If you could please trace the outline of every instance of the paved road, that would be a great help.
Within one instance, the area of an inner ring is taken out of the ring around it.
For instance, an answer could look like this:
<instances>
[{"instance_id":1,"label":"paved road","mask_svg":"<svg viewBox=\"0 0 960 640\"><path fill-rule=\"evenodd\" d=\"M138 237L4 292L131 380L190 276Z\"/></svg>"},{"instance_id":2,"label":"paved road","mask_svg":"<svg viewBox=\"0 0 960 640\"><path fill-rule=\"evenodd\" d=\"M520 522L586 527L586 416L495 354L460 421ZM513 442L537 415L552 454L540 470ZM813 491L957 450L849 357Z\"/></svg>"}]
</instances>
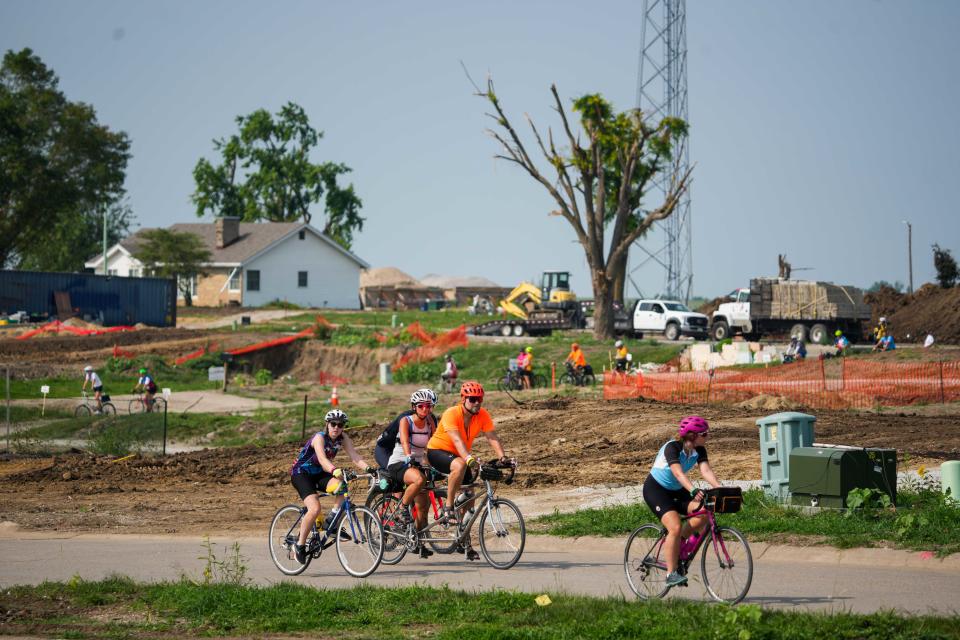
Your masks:
<instances>
[{"instance_id":1,"label":"paved road","mask_svg":"<svg viewBox=\"0 0 960 640\"><path fill-rule=\"evenodd\" d=\"M916 613L955 613L960 611L960 554L942 561L919 554L884 549L839 551L827 548L795 548L754 544L755 570L754 582L746 601L769 607L864 612L887 608ZM426 560L407 558L397 566L382 566L366 582L386 586L416 583L470 590L511 589L532 593L555 592L633 597L626 584L621 563L623 541L610 539L565 540L531 535L520 563L509 571L496 570L483 563L467 563L459 556L436 556ZM141 580L174 580L184 574L197 577L203 568L201 538L182 536L107 536L41 537L0 529L0 586L68 579L74 575L96 580L117 572ZM288 579L320 587L349 587L359 582L343 572L331 548L301 576ZM264 537L239 540L254 582L267 585L285 578L271 564ZM672 597L709 599L698 577ZM216 548L220 553L231 540L215 539Z\"/></svg>"}]
</instances>

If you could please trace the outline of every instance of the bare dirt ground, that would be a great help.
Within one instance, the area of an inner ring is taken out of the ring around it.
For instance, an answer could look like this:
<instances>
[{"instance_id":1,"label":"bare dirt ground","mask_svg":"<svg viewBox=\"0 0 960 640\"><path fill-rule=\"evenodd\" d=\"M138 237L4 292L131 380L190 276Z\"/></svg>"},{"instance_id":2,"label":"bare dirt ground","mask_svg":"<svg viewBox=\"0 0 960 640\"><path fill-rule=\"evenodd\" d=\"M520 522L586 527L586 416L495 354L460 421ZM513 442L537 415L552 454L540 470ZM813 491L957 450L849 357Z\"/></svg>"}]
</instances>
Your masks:
<instances>
[{"instance_id":1,"label":"bare dirt ground","mask_svg":"<svg viewBox=\"0 0 960 640\"><path fill-rule=\"evenodd\" d=\"M288 445L203 450L161 458L139 457L115 461L80 453L34 458L7 456L0 459L0 521L13 522L18 529L69 532L180 534L184 533L255 534L264 532L275 509L296 499L287 474L297 447ZM644 480L658 448L671 436L679 417L695 412L706 416L713 426L708 447L712 464L721 480L750 480L760 478L758 431L754 420L771 412L739 407L688 407L647 402L560 398L533 401L519 407L503 396L488 403L509 454L522 463L514 486L500 488L502 494L548 501L582 487L638 485ZM960 411L945 415L921 415L836 412L817 410L816 434L818 442L896 448L900 455L900 470L939 465L942 461L960 457ZM372 461L372 445L384 425L374 425L352 430L358 449ZM476 449L482 458L490 452L480 438Z\"/></svg>"}]
</instances>

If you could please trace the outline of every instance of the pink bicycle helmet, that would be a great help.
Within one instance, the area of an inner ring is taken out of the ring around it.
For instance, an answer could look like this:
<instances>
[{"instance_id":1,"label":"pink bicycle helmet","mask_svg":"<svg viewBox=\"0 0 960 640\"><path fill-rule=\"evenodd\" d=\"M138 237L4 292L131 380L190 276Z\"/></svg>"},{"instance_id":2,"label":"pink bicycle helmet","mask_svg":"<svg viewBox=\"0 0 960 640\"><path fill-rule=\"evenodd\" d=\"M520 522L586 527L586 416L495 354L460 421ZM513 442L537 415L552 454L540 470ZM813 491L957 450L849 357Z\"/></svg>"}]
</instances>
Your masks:
<instances>
[{"instance_id":1,"label":"pink bicycle helmet","mask_svg":"<svg viewBox=\"0 0 960 640\"><path fill-rule=\"evenodd\" d=\"M696 415L683 418L679 424L679 437L685 437L691 434L698 434L708 432L709 428L708 422L703 418Z\"/></svg>"}]
</instances>

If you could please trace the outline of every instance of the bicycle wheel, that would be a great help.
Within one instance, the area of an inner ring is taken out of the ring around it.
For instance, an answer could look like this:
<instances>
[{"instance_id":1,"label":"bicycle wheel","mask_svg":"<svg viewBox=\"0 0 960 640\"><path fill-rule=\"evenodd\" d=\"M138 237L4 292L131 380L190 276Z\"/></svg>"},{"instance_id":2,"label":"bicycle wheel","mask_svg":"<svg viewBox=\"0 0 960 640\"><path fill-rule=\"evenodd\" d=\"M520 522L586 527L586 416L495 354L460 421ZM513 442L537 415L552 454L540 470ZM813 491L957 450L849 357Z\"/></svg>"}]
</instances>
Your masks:
<instances>
[{"instance_id":1,"label":"bicycle wheel","mask_svg":"<svg viewBox=\"0 0 960 640\"><path fill-rule=\"evenodd\" d=\"M546 388L548 385L545 375L541 374L534 374L532 381L532 388Z\"/></svg>"},{"instance_id":2,"label":"bicycle wheel","mask_svg":"<svg viewBox=\"0 0 960 640\"><path fill-rule=\"evenodd\" d=\"M662 557L662 545L665 532L659 525L645 524L636 529L627 540L624 552L624 567L628 583L634 593L641 599L661 598L670 589L666 584L667 570Z\"/></svg>"},{"instance_id":3,"label":"bicycle wheel","mask_svg":"<svg viewBox=\"0 0 960 640\"><path fill-rule=\"evenodd\" d=\"M581 381L583 386L588 387L595 387L597 383L595 375L591 373L586 373L583 377Z\"/></svg>"},{"instance_id":4,"label":"bicycle wheel","mask_svg":"<svg viewBox=\"0 0 960 640\"><path fill-rule=\"evenodd\" d=\"M155 398L153 403L152 412L157 413L164 413L166 409L167 404L165 398Z\"/></svg>"},{"instance_id":5,"label":"bicycle wheel","mask_svg":"<svg viewBox=\"0 0 960 640\"><path fill-rule=\"evenodd\" d=\"M138 398L134 398L128 402L128 411L131 415L145 412L145 403Z\"/></svg>"},{"instance_id":6,"label":"bicycle wheel","mask_svg":"<svg viewBox=\"0 0 960 640\"><path fill-rule=\"evenodd\" d=\"M495 568L505 570L515 565L523 552L525 541L525 524L521 513L517 506L509 500L497 498L493 500L488 509L486 504L477 507L483 509L479 521L479 538L482 554L490 565Z\"/></svg>"},{"instance_id":7,"label":"bicycle wheel","mask_svg":"<svg viewBox=\"0 0 960 640\"><path fill-rule=\"evenodd\" d=\"M456 538L458 533L458 526L444 523L440 523L430 529L430 537L436 536L440 538ZM457 544L456 540L440 540L436 541L426 540L431 549L440 554L451 554L456 550ZM435 498L437 502L437 512L435 515L431 504L429 511L429 519L433 522L437 522L443 518L444 497L435 493Z\"/></svg>"},{"instance_id":8,"label":"bicycle wheel","mask_svg":"<svg viewBox=\"0 0 960 640\"><path fill-rule=\"evenodd\" d=\"M304 571L310 563L312 557L308 555L304 564L299 563L296 558L294 546L298 538L302 515L300 507L292 504L283 507L275 514L270 525L268 543L271 557L274 563L281 572L287 575L298 575Z\"/></svg>"},{"instance_id":9,"label":"bicycle wheel","mask_svg":"<svg viewBox=\"0 0 960 640\"><path fill-rule=\"evenodd\" d=\"M336 545L338 558L345 571L352 576L362 578L371 575L381 563L384 553L384 537L381 522L374 512L365 507L351 505L350 510L341 517L337 529Z\"/></svg>"},{"instance_id":10,"label":"bicycle wheel","mask_svg":"<svg viewBox=\"0 0 960 640\"><path fill-rule=\"evenodd\" d=\"M92 414L91 410L89 406L85 404L81 404L76 407L74 415L78 418L88 417Z\"/></svg>"},{"instance_id":11,"label":"bicycle wheel","mask_svg":"<svg viewBox=\"0 0 960 640\"><path fill-rule=\"evenodd\" d=\"M103 414L108 415L116 415L117 411L115 406L110 402L102 402L102 408Z\"/></svg>"},{"instance_id":12,"label":"bicycle wheel","mask_svg":"<svg viewBox=\"0 0 960 640\"><path fill-rule=\"evenodd\" d=\"M705 586L712 597L717 601L735 604L745 597L752 583L753 566L752 555L746 539L740 531L730 527L718 527L716 541L714 541L712 533L704 542L701 554L701 571Z\"/></svg>"},{"instance_id":13,"label":"bicycle wheel","mask_svg":"<svg viewBox=\"0 0 960 640\"><path fill-rule=\"evenodd\" d=\"M369 507L379 518L382 526L384 539L383 545L384 549L382 563L386 565L394 565L400 562L408 550L405 542L407 534L406 527L402 527L397 520L396 513L401 503L397 497L391 494L382 494L374 498Z\"/></svg>"},{"instance_id":14,"label":"bicycle wheel","mask_svg":"<svg viewBox=\"0 0 960 640\"><path fill-rule=\"evenodd\" d=\"M569 373L565 373L560 376L558 383L561 385L571 385L569 386L575 385L575 380L573 376Z\"/></svg>"}]
</instances>

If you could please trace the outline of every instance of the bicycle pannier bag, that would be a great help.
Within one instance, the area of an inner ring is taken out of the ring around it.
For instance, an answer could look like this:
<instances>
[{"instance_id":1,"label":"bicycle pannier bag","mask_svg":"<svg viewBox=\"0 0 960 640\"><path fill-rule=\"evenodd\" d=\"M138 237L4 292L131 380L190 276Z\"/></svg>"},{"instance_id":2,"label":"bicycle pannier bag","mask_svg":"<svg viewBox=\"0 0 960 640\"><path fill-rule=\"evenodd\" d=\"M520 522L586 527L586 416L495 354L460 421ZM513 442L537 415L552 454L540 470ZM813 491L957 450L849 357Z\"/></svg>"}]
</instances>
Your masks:
<instances>
[{"instance_id":1,"label":"bicycle pannier bag","mask_svg":"<svg viewBox=\"0 0 960 640\"><path fill-rule=\"evenodd\" d=\"M742 506L742 489L739 487L722 487L718 489L713 489L708 492L715 498L715 513L735 513L740 511Z\"/></svg>"}]
</instances>

